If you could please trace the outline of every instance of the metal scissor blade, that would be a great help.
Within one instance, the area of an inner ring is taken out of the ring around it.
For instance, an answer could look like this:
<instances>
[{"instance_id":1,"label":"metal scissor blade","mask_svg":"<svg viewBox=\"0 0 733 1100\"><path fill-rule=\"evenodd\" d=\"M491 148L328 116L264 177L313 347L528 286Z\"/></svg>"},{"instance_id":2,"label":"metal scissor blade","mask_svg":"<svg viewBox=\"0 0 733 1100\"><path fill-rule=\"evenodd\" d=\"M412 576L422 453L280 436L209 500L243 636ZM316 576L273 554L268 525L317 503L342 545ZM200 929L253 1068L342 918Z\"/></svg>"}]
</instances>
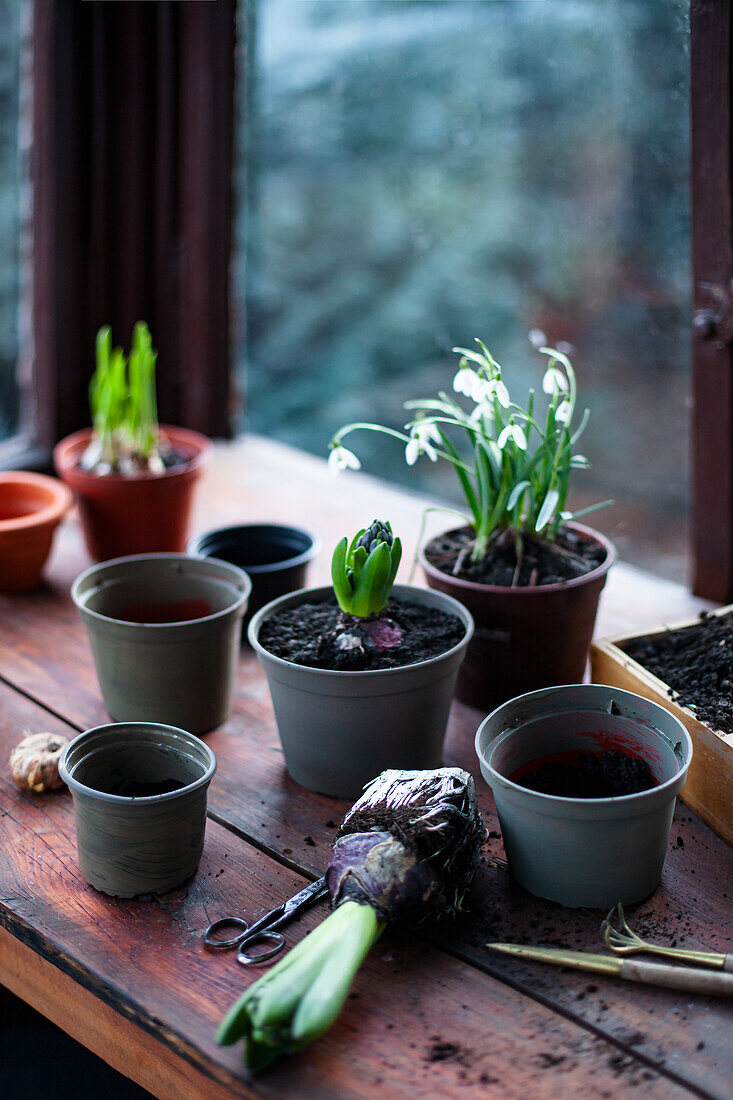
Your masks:
<instances>
[{"instance_id":1,"label":"metal scissor blade","mask_svg":"<svg viewBox=\"0 0 733 1100\"><path fill-rule=\"evenodd\" d=\"M283 909L282 920L293 918L300 912L314 904L329 892L324 875L309 885L285 902Z\"/></svg>"},{"instance_id":2,"label":"metal scissor blade","mask_svg":"<svg viewBox=\"0 0 733 1100\"><path fill-rule=\"evenodd\" d=\"M257 921L251 925L243 943L249 942L259 933L265 931L273 931L296 917L328 893L324 876L311 884L283 903L267 913Z\"/></svg>"}]
</instances>

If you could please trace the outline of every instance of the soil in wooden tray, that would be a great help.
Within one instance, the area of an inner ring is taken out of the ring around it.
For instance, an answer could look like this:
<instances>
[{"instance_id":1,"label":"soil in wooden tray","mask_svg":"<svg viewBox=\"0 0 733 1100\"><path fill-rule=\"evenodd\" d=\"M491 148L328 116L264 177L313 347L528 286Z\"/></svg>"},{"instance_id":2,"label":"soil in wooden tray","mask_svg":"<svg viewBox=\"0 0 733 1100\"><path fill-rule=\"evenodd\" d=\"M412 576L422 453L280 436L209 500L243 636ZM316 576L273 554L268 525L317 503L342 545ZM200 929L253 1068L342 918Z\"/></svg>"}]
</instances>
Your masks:
<instances>
[{"instance_id":1,"label":"soil in wooden tray","mask_svg":"<svg viewBox=\"0 0 733 1100\"><path fill-rule=\"evenodd\" d=\"M656 783L646 762L617 750L608 750L601 753L595 753L572 750L540 762L535 761L517 771L510 778L524 788L554 796L585 799L616 797L637 793L654 787Z\"/></svg>"},{"instance_id":2,"label":"soil in wooden tray","mask_svg":"<svg viewBox=\"0 0 733 1100\"><path fill-rule=\"evenodd\" d=\"M369 633L377 622L376 615L361 622L343 614L334 600L313 604L306 603L277 613L263 623L259 633L260 644L276 656L305 666L340 671L365 671L400 667L438 656L455 646L465 635L465 627L457 616L420 604L392 598L378 619L387 622L386 639L388 645L383 647L380 641L381 630L376 631L376 645ZM356 638L355 643L341 641L344 636Z\"/></svg>"},{"instance_id":3,"label":"soil in wooden tray","mask_svg":"<svg viewBox=\"0 0 733 1100\"><path fill-rule=\"evenodd\" d=\"M697 718L711 728L726 733L733 733L733 615L729 613L719 616L703 612L699 623L672 631L658 637L648 637L633 639L621 647L628 655L668 685L668 694L676 702L693 710Z\"/></svg>"},{"instance_id":4,"label":"soil in wooden tray","mask_svg":"<svg viewBox=\"0 0 733 1100\"><path fill-rule=\"evenodd\" d=\"M606 556L605 547L568 528L561 528L554 543L527 535L522 537L522 558L518 568L514 536L509 532L501 532L494 540L485 559L475 562L471 561L470 556L474 535L472 530L468 527L435 537L425 548L425 557L435 568L464 580L483 584L510 587L538 586L561 582L583 576L602 564Z\"/></svg>"}]
</instances>

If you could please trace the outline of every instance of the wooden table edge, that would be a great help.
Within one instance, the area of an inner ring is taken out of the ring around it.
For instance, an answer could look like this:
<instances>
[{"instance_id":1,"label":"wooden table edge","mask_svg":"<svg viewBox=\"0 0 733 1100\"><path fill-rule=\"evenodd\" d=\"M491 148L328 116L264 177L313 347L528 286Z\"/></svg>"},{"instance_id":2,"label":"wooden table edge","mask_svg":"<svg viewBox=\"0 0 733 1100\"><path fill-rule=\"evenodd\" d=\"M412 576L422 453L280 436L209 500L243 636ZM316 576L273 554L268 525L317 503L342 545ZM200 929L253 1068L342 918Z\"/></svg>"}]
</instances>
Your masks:
<instances>
[{"instance_id":1,"label":"wooden table edge","mask_svg":"<svg viewBox=\"0 0 733 1100\"><path fill-rule=\"evenodd\" d=\"M91 975L47 944L31 945L0 923L0 983L116 1070L162 1100L225 1100L235 1095L252 1099L256 1094L243 1082L213 1063L203 1066L201 1053L160 1022L147 1019L123 995L113 1006L102 991L114 988L107 982L97 990L92 988ZM42 940L36 933L30 939Z\"/></svg>"}]
</instances>

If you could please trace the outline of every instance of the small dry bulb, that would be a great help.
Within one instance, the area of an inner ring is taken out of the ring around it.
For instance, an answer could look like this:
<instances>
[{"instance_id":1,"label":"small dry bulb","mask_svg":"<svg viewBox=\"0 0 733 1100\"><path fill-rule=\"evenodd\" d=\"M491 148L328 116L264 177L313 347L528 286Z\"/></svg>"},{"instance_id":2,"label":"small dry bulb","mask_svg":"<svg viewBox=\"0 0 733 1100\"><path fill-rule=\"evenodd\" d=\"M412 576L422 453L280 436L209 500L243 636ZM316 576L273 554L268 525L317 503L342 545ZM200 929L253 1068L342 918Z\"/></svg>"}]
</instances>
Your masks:
<instances>
[{"instance_id":1,"label":"small dry bulb","mask_svg":"<svg viewBox=\"0 0 733 1100\"><path fill-rule=\"evenodd\" d=\"M58 735L45 732L27 734L12 751L9 760L12 779L21 789L39 793L64 786L63 780L59 777L59 760L62 752L68 742L68 738Z\"/></svg>"}]
</instances>

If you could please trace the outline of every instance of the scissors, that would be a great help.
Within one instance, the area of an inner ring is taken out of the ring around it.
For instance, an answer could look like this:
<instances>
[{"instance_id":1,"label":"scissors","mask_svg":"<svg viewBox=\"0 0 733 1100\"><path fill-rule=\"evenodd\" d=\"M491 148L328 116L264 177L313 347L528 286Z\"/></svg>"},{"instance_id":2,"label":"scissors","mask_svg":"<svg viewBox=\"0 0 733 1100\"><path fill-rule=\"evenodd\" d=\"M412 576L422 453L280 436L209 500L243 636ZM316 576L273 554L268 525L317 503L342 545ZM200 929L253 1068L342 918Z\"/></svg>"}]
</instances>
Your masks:
<instances>
[{"instance_id":1,"label":"scissors","mask_svg":"<svg viewBox=\"0 0 733 1100\"><path fill-rule=\"evenodd\" d=\"M204 933L204 944L212 950L225 950L238 947L237 961L243 965L256 965L270 960L281 951L285 943L285 938L277 929L295 918L329 894L325 877L321 877L286 901L267 913L253 924L239 917L222 918L211 923ZM218 933L224 929L239 929L238 934L230 938L219 938ZM262 951L252 954L244 948L250 948L254 943L271 944Z\"/></svg>"}]
</instances>

